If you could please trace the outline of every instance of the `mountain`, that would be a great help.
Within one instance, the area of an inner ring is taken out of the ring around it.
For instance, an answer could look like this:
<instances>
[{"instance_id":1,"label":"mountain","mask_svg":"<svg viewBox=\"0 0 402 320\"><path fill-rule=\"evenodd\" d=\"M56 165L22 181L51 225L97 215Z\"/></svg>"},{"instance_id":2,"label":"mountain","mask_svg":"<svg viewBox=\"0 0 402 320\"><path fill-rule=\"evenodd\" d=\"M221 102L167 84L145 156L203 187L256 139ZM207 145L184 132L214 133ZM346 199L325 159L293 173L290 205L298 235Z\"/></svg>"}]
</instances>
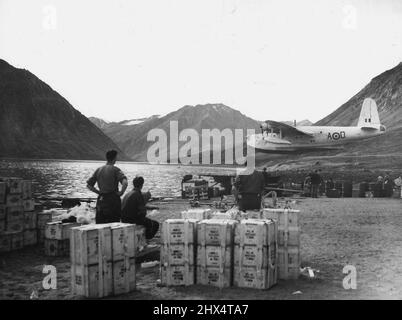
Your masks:
<instances>
[{"instance_id":1,"label":"mountain","mask_svg":"<svg viewBox=\"0 0 402 320\"><path fill-rule=\"evenodd\" d=\"M92 117L87 118L96 126L101 130L106 128L106 127L111 123L100 118Z\"/></svg>"},{"instance_id":2,"label":"mountain","mask_svg":"<svg viewBox=\"0 0 402 320\"><path fill-rule=\"evenodd\" d=\"M78 111L64 98L49 86L27 70L15 68L0 58L0 157L71 159L104 159L105 152L109 149L114 149L121 151L115 143ZM123 152L119 158L127 159Z\"/></svg>"},{"instance_id":3,"label":"mountain","mask_svg":"<svg viewBox=\"0 0 402 320\"><path fill-rule=\"evenodd\" d=\"M185 106L162 117L155 116L148 118L144 121L133 125L125 125L121 122L113 125L109 125L102 129L125 153L133 159L139 161L147 161L147 152L150 146L156 142L146 140L149 131L156 128L164 130L167 134L169 140L170 124L171 121L178 121L178 131L188 128L196 130L200 136L200 145L201 143L201 129L215 129L222 130L227 128L232 129L242 129L244 138L245 138L245 128L259 130L259 122L247 117L236 110L222 104L205 104L207 105ZM162 151L169 152L169 145ZM183 145L186 142L180 142L179 146Z\"/></svg>"},{"instance_id":4,"label":"mountain","mask_svg":"<svg viewBox=\"0 0 402 320\"><path fill-rule=\"evenodd\" d=\"M363 101L366 98L372 98L376 101L378 108L381 122L390 129L402 126L402 62L395 67L382 73L371 80L370 83L348 101L326 117L316 123L316 125L343 125L348 126L357 124L358 119Z\"/></svg>"},{"instance_id":5,"label":"mountain","mask_svg":"<svg viewBox=\"0 0 402 320\"><path fill-rule=\"evenodd\" d=\"M159 115L151 115L153 116L143 118L139 118L135 119L125 120L118 122L109 122L97 117L89 117L88 119L101 130L105 130L109 128L115 127L116 128L122 128L122 126L131 126L146 122L147 121L160 117Z\"/></svg>"}]
</instances>

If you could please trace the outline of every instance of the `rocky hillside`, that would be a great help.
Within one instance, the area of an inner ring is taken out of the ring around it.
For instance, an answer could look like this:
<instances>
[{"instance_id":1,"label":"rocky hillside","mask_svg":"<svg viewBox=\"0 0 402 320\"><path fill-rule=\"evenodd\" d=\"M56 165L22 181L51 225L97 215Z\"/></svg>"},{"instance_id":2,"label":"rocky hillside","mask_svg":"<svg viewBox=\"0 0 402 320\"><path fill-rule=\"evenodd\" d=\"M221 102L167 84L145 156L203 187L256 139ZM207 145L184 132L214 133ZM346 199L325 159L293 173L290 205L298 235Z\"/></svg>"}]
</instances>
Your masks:
<instances>
[{"instance_id":1,"label":"rocky hillside","mask_svg":"<svg viewBox=\"0 0 402 320\"><path fill-rule=\"evenodd\" d=\"M326 117L316 123L318 125L356 125L358 120L362 104L364 99L369 97L374 99L377 104L379 112L380 120L384 124L390 129L402 126L402 61L400 64L393 68L382 73L371 80L370 83L348 101Z\"/></svg>"},{"instance_id":2,"label":"rocky hillside","mask_svg":"<svg viewBox=\"0 0 402 320\"><path fill-rule=\"evenodd\" d=\"M170 121L178 121L178 131L188 128L195 129L200 135L202 129L217 129L222 130L226 128L233 129L240 129L244 130L248 128L252 129L259 130L259 123L235 110L222 104L205 104L207 105L185 106L162 117L154 116L146 119L146 121L140 122L133 125L126 125L122 122L117 124L109 125L102 129L125 153L133 159L139 161L147 161L147 153L148 149L154 142L147 142L147 136L149 131L155 128L162 129L169 135ZM164 151L169 152L169 147ZM179 145L186 143L182 142Z\"/></svg>"},{"instance_id":3,"label":"rocky hillside","mask_svg":"<svg viewBox=\"0 0 402 320\"><path fill-rule=\"evenodd\" d=\"M105 152L109 149L119 149L115 143L78 111L72 107L70 103L48 85L27 70L15 68L3 60L0 60L0 157L35 158L74 159L104 159ZM120 159L128 159L122 153Z\"/></svg>"}]
</instances>

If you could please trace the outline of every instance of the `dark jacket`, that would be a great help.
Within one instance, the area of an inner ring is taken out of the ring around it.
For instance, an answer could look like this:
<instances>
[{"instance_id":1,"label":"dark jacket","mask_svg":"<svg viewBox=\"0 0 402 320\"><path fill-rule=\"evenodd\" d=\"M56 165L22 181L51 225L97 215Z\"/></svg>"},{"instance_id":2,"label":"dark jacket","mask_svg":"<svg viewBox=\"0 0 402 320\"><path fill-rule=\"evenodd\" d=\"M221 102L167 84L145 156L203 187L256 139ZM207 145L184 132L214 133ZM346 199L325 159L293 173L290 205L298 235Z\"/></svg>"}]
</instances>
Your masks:
<instances>
[{"instance_id":1,"label":"dark jacket","mask_svg":"<svg viewBox=\"0 0 402 320\"><path fill-rule=\"evenodd\" d=\"M123 199L122 204L122 223L139 223L143 221L147 214L147 210L145 206L146 202L140 190L134 189L127 194Z\"/></svg>"},{"instance_id":2,"label":"dark jacket","mask_svg":"<svg viewBox=\"0 0 402 320\"><path fill-rule=\"evenodd\" d=\"M265 180L262 172L255 170L251 174L247 175L241 175L237 176L235 183L235 187L236 187L240 194L261 194L263 190L265 185Z\"/></svg>"}]
</instances>

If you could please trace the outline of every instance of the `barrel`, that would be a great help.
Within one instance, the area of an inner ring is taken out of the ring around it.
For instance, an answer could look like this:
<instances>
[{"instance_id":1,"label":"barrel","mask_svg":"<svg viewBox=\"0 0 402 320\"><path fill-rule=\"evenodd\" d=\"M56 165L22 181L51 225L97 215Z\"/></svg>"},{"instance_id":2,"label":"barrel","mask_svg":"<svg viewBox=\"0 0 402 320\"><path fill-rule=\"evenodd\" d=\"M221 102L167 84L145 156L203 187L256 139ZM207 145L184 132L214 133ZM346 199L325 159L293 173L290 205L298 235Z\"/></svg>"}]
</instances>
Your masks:
<instances>
[{"instance_id":1,"label":"barrel","mask_svg":"<svg viewBox=\"0 0 402 320\"><path fill-rule=\"evenodd\" d=\"M367 182L363 182L359 184L359 197L364 198L367 191L369 191L369 184Z\"/></svg>"},{"instance_id":2,"label":"barrel","mask_svg":"<svg viewBox=\"0 0 402 320\"><path fill-rule=\"evenodd\" d=\"M343 197L352 197L353 190L353 186L352 182L348 181L345 181L343 184Z\"/></svg>"}]
</instances>

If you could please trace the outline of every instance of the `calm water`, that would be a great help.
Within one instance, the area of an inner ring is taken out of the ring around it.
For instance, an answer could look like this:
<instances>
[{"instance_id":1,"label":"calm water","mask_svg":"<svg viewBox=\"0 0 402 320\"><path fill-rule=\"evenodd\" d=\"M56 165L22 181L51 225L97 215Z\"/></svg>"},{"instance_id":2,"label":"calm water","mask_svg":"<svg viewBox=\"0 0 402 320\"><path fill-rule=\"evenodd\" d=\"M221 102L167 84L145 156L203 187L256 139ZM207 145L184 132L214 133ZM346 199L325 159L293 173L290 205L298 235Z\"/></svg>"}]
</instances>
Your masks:
<instances>
[{"instance_id":1,"label":"calm water","mask_svg":"<svg viewBox=\"0 0 402 320\"><path fill-rule=\"evenodd\" d=\"M95 169L105 163L102 161L64 161L42 160L0 160L0 176L8 176L21 177L35 182L35 195L40 196L47 196L90 197L95 197L95 194L89 191L86 187L86 181L93 173ZM151 189L152 196L166 196L168 197L180 195L182 177L186 174L233 174L236 170L231 168L169 165L155 165L124 162L118 162L116 165L125 173L129 180L129 191L132 187L132 179L137 175L142 175L145 180L144 190Z\"/></svg>"}]
</instances>

